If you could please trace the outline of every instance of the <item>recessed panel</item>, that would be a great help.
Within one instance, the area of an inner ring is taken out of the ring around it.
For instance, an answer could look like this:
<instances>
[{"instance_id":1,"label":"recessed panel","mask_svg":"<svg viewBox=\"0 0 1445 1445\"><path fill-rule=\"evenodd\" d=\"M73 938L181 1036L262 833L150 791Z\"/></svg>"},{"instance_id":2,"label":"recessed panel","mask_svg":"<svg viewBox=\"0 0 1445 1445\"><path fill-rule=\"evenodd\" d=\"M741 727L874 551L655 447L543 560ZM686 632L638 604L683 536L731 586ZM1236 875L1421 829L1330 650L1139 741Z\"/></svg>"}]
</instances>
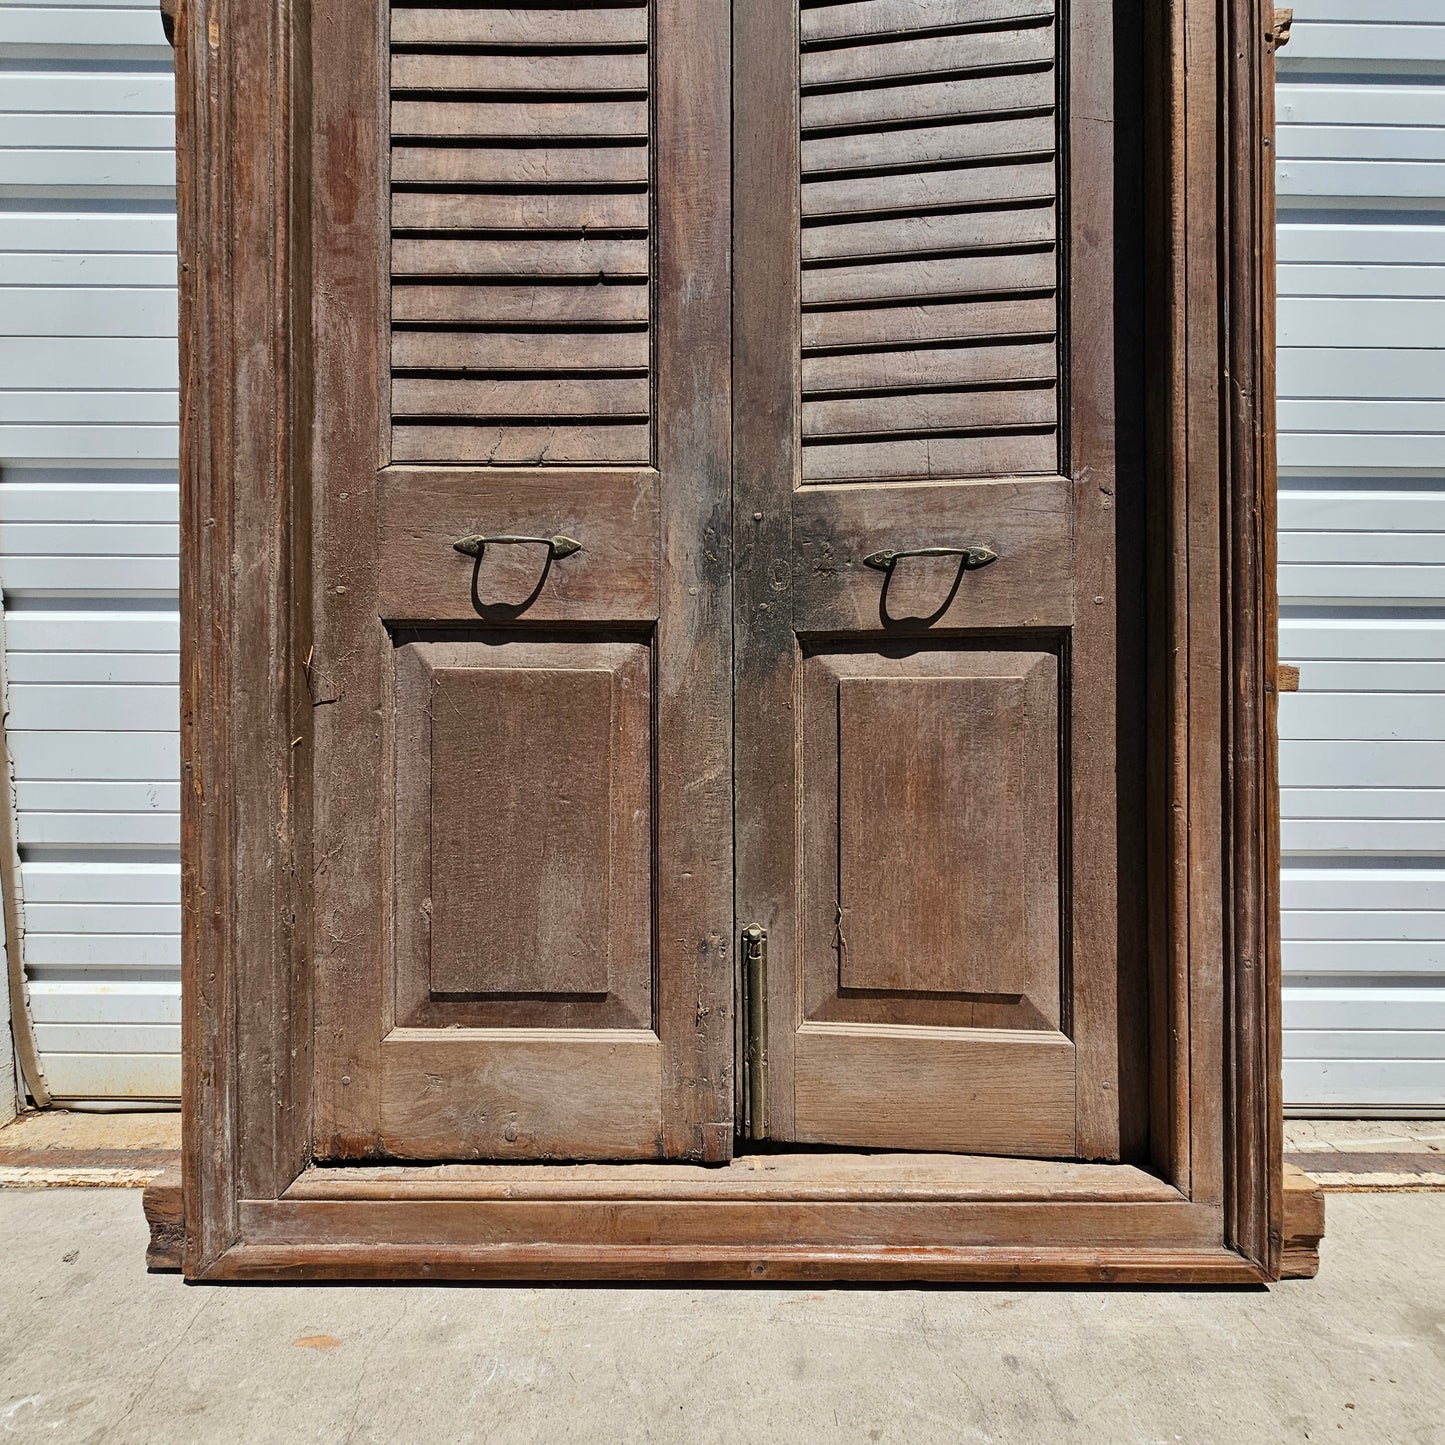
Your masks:
<instances>
[{"instance_id":1,"label":"recessed panel","mask_svg":"<svg viewBox=\"0 0 1445 1445\"><path fill-rule=\"evenodd\" d=\"M862 644L806 658L803 708L806 1018L822 1021L1039 1030L1058 1029L1061 998L1058 665L1054 652Z\"/></svg>"},{"instance_id":2,"label":"recessed panel","mask_svg":"<svg viewBox=\"0 0 1445 1445\"><path fill-rule=\"evenodd\" d=\"M395 944L399 1025L646 1028L651 1022L651 828L649 647L643 642L514 640L411 642L396 649L397 889Z\"/></svg>"},{"instance_id":3,"label":"recessed panel","mask_svg":"<svg viewBox=\"0 0 1445 1445\"><path fill-rule=\"evenodd\" d=\"M594 668L437 668L430 677L432 768L430 848L432 863L430 978L434 994L606 994L609 939L598 925L608 912L612 787L614 770L613 672Z\"/></svg>"},{"instance_id":4,"label":"recessed panel","mask_svg":"<svg viewBox=\"0 0 1445 1445\"><path fill-rule=\"evenodd\" d=\"M845 678L839 683L839 893L853 945L840 952L840 983L844 988L919 992L1020 994L1028 984L1028 901L1042 879L1031 877L1026 839L1044 820L1024 817L1024 679L1017 675L968 678Z\"/></svg>"}]
</instances>

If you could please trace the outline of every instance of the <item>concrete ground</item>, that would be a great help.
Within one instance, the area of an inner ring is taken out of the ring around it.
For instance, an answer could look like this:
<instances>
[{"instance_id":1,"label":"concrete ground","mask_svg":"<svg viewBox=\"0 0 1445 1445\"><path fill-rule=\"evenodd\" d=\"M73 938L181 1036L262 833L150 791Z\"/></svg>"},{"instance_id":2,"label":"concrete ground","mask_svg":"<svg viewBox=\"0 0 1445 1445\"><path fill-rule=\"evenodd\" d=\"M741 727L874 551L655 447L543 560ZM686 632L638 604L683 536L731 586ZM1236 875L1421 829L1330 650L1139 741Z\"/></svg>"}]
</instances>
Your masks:
<instances>
[{"instance_id":1,"label":"concrete ground","mask_svg":"<svg viewBox=\"0 0 1445 1445\"><path fill-rule=\"evenodd\" d=\"M1321 1276L1268 1291L319 1286L185 1286L176 1275L146 1275L140 1194L132 1189L0 1189L0 1441L213 1442L671 1442L992 1441L1009 1442L1445 1442L1445 1192L1331 1195Z\"/></svg>"}]
</instances>

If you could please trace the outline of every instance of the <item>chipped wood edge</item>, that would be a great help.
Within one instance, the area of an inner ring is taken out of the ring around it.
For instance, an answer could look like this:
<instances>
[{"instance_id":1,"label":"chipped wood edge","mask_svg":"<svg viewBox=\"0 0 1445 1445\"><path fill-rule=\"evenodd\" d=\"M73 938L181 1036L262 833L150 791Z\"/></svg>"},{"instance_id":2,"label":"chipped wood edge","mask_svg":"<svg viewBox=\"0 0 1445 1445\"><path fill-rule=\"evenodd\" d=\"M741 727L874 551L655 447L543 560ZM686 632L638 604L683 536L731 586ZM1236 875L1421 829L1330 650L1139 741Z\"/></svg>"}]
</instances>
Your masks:
<instances>
[{"instance_id":1,"label":"chipped wood edge","mask_svg":"<svg viewBox=\"0 0 1445 1445\"><path fill-rule=\"evenodd\" d=\"M1320 1263L1319 1247L1325 1233L1326 1217L1324 1192L1316 1181L1297 1166L1287 1162L1283 1166L1283 1235L1281 1254L1280 1279L1314 1278L1318 1274Z\"/></svg>"},{"instance_id":2,"label":"chipped wood edge","mask_svg":"<svg viewBox=\"0 0 1445 1445\"><path fill-rule=\"evenodd\" d=\"M177 1169L170 1169L150 1180L145 1187L142 1204L150 1231L146 1259L147 1269L153 1272L169 1272L182 1270L186 1243L185 1214L181 1172Z\"/></svg>"}]
</instances>

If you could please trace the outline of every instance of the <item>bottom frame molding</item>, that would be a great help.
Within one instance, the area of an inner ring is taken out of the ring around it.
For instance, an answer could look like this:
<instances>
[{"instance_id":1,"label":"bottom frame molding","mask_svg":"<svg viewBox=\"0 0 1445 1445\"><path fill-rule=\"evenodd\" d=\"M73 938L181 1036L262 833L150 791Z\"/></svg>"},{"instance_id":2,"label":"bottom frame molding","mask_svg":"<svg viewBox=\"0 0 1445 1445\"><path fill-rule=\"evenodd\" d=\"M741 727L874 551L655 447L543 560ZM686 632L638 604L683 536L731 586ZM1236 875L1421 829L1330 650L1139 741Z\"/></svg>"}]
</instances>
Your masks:
<instances>
[{"instance_id":1,"label":"bottom frame molding","mask_svg":"<svg viewBox=\"0 0 1445 1445\"><path fill-rule=\"evenodd\" d=\"M146 1192L146 1213L152 1224L151 1269L178 1269L199 1280L597 1280L1166 1284L1260 1284L1268 1279L1262 1267L1224 1245L1222 1208L1190 1201L1168 1184L1132 1166L930 1155L819 1154L743 1156L720 1168L685 1165L464 1165L308 1168L278 1199L240 1201L236 1237L209 1260L193 1256L183 1238L183 1185L175 1173L156 1180Z\"/></svg>"}]
</instances>

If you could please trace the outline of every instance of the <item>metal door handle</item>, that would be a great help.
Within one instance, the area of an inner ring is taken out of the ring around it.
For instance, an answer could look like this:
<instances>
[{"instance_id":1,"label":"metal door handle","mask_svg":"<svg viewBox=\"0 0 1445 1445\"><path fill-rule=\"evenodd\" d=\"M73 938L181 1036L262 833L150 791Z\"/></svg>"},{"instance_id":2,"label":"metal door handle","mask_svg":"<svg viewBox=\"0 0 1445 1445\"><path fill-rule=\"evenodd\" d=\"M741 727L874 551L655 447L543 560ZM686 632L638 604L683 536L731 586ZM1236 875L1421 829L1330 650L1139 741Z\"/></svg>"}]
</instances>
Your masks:
<instances>
[{"instance_id":1,"label":"metal door handle","mask_svg":"<svg viewBox=\"0 0 1445 1445\"><path fill-rule=\"evenodd\" d=\"M535 544L547 547L549 560L564 558L581 550L581 543L570 537L560 534L549 537L508 534L488 535L470 535L453 542L454 550L468 556L480 558L487 545Z\"/></svg>"},{"instance_id":2,"label":"metal door handle","mask_svg":"<svg viewBox=\"0 0 1445 1445\"><path fill-rule=\"evenodd\" d=\"M865 566L889 573L898 559L909 557L952 556L963 558L963 570L976 570L998 560L998 554L986 546L974 545L962 547L927 547L878 551L864 558Z\"/></svg>"}]
</instances>

